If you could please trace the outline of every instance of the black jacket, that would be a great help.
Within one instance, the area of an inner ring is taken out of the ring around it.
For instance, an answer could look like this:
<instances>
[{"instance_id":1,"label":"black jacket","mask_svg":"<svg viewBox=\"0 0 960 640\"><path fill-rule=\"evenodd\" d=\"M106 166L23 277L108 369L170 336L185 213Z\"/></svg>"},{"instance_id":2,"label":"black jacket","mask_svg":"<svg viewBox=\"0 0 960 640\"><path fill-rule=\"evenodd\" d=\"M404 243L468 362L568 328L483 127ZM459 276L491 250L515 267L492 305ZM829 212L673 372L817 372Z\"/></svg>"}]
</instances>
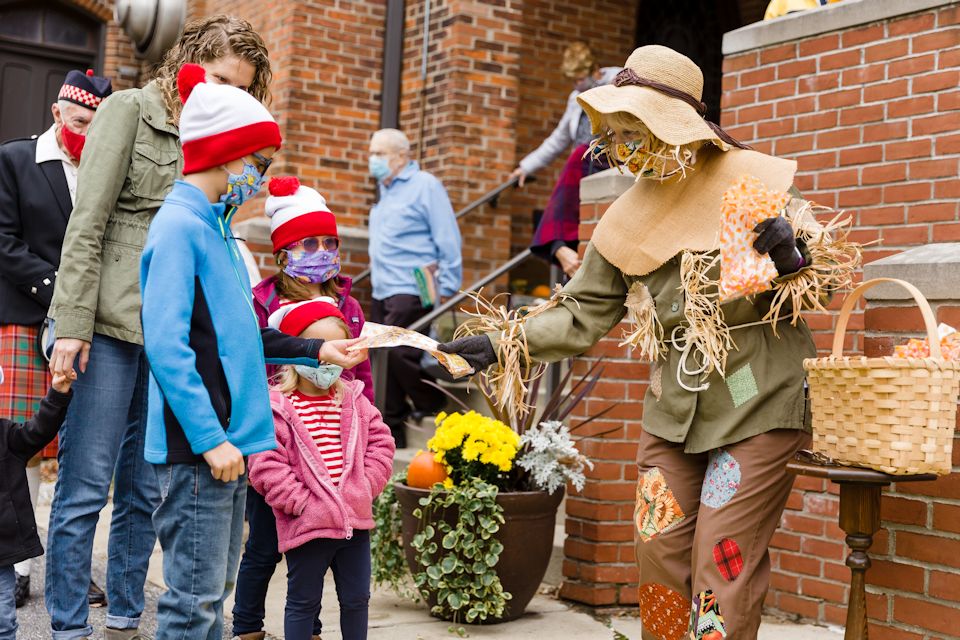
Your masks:
<instances>
[{"instance_id":1,"label":"black jacket","mask_svg":"<svg viewBox=\"0 0 960 640\"><path fill-rule=\"evenodd\" d=\"M40 555L44 553L37 531L26 475L26 463L55 437L64 420L72 393L64 394L51 388L41 403L36 416L25 423L18 423L5 419L0 419L0 499L0 566L6 566Z\"/></svg>"},{"instance_id":2,"label":"black jacket","mask_svg":"<svg viewBox=\"0 0 960 640\"><path fill-rule=\"evenodd\" d=\"M72 205L63 167L59 160L35 163L37 142L36 138L10 141L0 146L0 324L37 325L45 318L53 293L55 276L59 263L63 240Z\"/></svg>"}]
</instances>

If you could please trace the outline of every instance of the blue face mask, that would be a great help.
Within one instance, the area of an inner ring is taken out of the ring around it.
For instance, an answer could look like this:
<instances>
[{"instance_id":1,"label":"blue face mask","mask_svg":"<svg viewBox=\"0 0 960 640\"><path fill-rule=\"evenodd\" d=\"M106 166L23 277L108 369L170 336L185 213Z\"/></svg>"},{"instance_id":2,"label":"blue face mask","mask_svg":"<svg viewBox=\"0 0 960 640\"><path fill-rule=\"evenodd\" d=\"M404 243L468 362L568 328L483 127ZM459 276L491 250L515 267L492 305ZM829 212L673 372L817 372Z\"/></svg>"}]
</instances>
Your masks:
<instances>
[{"instance_id":1,"label":"blue face mask","mask_svg":"<svg viewBox=\"0 0 960 640\"><path fill-rule=\"evenodd\" d=\"M391 171L386 157L379 155L370 155L368 163L370 175L379 181L381 181L390 175Z\"/></svg>"},{"instance_id":2,"label":"blue face mask","mask_svg":"<svg viewBox=\"0 0 960 640\"><path fill-rule=\"evenodd\" d=\"M228 192L220 197L220 201L226 205L239 207L252 198L260 191L265 177L259 172L256 166L244 161L242 174L235 174L228 172Z\"/></svg>"},{"instance_id":3,"label":"blue face mask","mask_svg":"<svg viewBox=\"0 0 960 640\"><path fill-rule=\"evenodd\" d=\"M321 364L316 367L311 367L303 365L295 365L295 370L299 376L304 378L320 389L329 389L340 377L344 369L338 365L326 364Z\"/></svg>"}]
</instances>

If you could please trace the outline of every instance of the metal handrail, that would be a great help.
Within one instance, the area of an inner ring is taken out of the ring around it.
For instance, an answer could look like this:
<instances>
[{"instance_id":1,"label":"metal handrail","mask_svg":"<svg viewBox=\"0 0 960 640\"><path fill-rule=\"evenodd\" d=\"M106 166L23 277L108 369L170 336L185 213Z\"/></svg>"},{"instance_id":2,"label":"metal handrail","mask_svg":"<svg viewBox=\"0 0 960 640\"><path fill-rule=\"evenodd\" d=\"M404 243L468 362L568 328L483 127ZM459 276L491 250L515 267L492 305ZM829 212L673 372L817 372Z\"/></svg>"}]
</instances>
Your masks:
<instances>
[{"instance_id":1,"label":"metal handrail","mask_svg":"<svg viewBox=\"0 0 960 640\"><path fill-rule=\"evenodd\" d=\"M490 203L495 207L500 194L512 186L515 186L518 182L520 176L516 176L491 190L467 205L459 211L455 213L455 219L458 220L484 205ZM355 285L369 278L372 270L369 267L353 278L353 284ZM537 179L531 175L526 177L526 182L533 182Z\"/></svg>"},{"instance_id":2,"label":"metal handrail","mask_svg":"<svg viewBox=\"0 0 960 640\"><path fill-rule=\"evenodd\" d=\"M511 270L529 258L533 254L529 248L519 253L496 269L492 271L452 297L429 313L412 324L408 328L414 331L421 331L429 327L432 322L455 307L472 293L478 290Z\"/></svg>"},{"instance_id":3,"label":"metal handrail","mask_svg":"<svg viewBox=\"0 0 960 640\"><path fill-rule=\"evenodd\" d=\"M436 319L454 308L469 296L469 292L475 291L495 280L532 256L532 252L527 248L497 268L473 283L467 288L458 293L407 328L416 331L421 331L427 328ZM375 394L375 404L382 413L386 410L386 392L388 360L386 349L377 349L370 353L373 383Z\"/></svg>"}]
</instances>

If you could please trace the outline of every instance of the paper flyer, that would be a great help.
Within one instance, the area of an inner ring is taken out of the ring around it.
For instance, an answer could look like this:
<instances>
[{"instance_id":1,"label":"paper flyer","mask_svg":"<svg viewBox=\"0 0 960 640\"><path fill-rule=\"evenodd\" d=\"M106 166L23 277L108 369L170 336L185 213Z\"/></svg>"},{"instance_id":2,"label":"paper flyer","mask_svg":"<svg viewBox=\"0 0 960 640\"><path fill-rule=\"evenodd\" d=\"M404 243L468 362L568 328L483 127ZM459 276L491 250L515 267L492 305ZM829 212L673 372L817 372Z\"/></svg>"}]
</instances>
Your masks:
<instances>
[{"instance_id":1,"label":"paper flyer","mask_svg":"<svg viewBox=\"0 0 960 640\"><path fill-rule=\"evenodd\" d=\"M405 328L383 325L366 321L360 335L361 341L348 350L352 350L406 346L424 350L437 359L444 368L455 378L461 378L474 372L471 366L460 355L444 353L438 350L438 342L429 337L422 334Z\"/></svg>"}]
</instances>

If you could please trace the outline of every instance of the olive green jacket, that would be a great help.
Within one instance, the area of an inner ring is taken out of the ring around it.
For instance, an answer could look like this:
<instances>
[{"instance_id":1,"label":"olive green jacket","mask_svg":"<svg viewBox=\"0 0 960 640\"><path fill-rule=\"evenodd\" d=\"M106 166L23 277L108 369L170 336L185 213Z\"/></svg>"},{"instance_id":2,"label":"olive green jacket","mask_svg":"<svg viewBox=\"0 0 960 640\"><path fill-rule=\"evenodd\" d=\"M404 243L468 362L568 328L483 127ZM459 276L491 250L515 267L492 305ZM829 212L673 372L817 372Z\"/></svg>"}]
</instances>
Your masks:
<instances>
[{"instance_id":1,"label":"olive green jacket","mask_svg":"<svg viewBox=\"0 0 960 640\"><path fill-rule=\"evenodd\" d=\"M667 352L651 370L651 382L644 399L643 426L646 431L671 442L684 443L686 453L698 453L731 444L761 433L780 428L810 430L806 409L805 375L802 360L817 353L809 330L802 321L793 327L786 319L778 324L778 338L769 323L735 328L760 321L768 310L772 294L768 292L749 299L742 298L723 305L724 317L737 348L728 351L725 380L716 370L707 377L708 389L693 392L684 389L677 380L681 351L667 342ZM626 293L636 281L647 286L668 341L674 329L684 323L684 296L681 288L679 256L644 276L627 276L601 256L591 243L587 248L581 268L563 290L569 297L555 308L524 322L531 357L541 361L556 361L586 352L624 318ZM697 388L701 385L700 376L679 374L688 387ZM686 369L696 369L692 355Z\"/></svg>"},{"instance_id":2,"label":"olive green jacket","mask_svg":"<svg viewBox=\"0 0 960 640\"><path fill-rule=\"evenodd\" d=\"M142 88L117 92L104 101L98 109L88 134L79 171L76 201L67 228L49 316L56 320L56 337L91 341L94 332L139 345L143 342L140 320L139 264L149 225L175 180L182 175L182 159L177 128L167 121L167 114L161 94L154 81Z\"/></svg>"}]
</instances>

